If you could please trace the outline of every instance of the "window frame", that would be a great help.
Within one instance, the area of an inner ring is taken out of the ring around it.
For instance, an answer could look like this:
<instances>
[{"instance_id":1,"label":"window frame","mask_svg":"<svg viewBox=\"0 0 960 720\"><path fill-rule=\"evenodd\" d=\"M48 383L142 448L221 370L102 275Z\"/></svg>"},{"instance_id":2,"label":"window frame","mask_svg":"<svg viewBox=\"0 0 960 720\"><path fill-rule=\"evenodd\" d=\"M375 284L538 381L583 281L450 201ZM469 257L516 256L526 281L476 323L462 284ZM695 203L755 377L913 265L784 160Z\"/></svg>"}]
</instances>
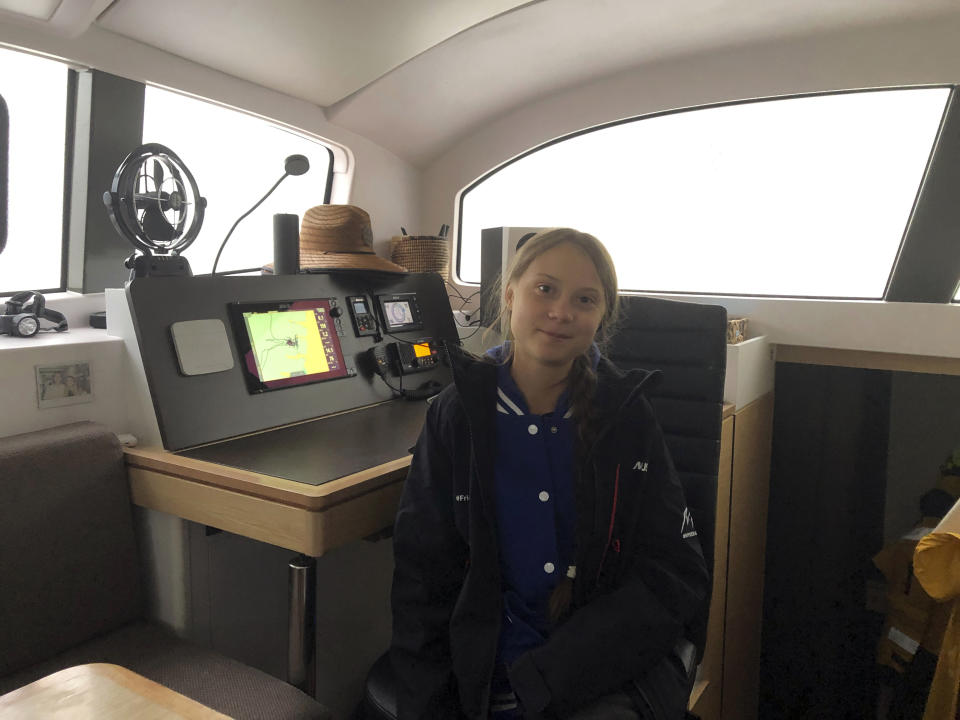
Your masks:
<instances>
[{"instance_id":1,"label":"window frame","mask_svg":"<svg viewBox=\"0 0 960 720\"><path fill-rule=\"evenodd\" d=\"M937 253L915 253L913 249L923 242L916 238L929 225L918 213L918 207L925 213L935 213L934 225L941 223L944 213L949 211L942 202L924 204L920 200L943 187L930 182L932 169L952 166L960 174L960 152L951 159L943 148L954 145L943 141L948 120L960 122L960 85L953 83L921 84L797 93L740 100L733 100L646 113L595 125L562 135L535 146L494 167L460 190L455 199L456 220L454 282L465 287L479 287L480 283L464 281L461 274L463 215L464 198L475 188L509 166L541 150L583 135L631 123L683 113L727 107L794 99L904 90L945 89L949 92L914 199L907 217L900 242L881 298L844 296L726 293L698 290L628 290L630 294L685 297L736 297L865 302L889 301L908 302L950 302L960 285L960 247L950 254L952 266L956 266L957 272L949 298L939 289L935 300L922 299L927 293L916 281L901 283L907 272L916 273L914 260L919 256L926 259L920 262L932 262L929 258L935 255L937 263L943 263L942 242ZM960 235L960 218L956 228Z\"/></svg>"},{"instance_id":2,"label":"window frame","mask_svg":"<svg viewBox=\"0 0 960 720\"><path fill-rule=\"evenodd\" d=\"M116 233L103 206L102 196L121 160L142 141L131 145L126 138L130 136L142 137L145 83L93 69L68 66L63 170L64 176L63 209L59 283L58 287L0 289L0 297L6 297L25 290L34 290L46 294L70 292L85 294L102 292L106 287L122 286L129 276L122 262L134 249ZM331 144L318 136L298 128L290 129L320 144L328 153L328 166L322 202L329 205L333 192L336 156ZM184 92L183 94L203 102L210 102L282 127L290 127L280 121ZM227 273L259 272L259 267ZM163 89L181 92L174 88L157 85Z\"/></svg>"},{"instance_id":3,"label":"window frame","mask_svg":"<svg viewBox=\"0 0 960 720\"><path fill-rule=\"evenodd\" d=\"M70 220L73 195L72 180L76 131L76 115L78 72L72 67L66 66L67 80L65 110L66 115L65 122L64 141L62 217L60 251L60 264L59 283L57 287L8 289L0 288L0 297L8 297L18 292L35 291L42 294L61 293L67 290L68 279ZM34 55L18 49L16 51ZM9 167L7 181L9 184ZM9 208L7 217L9 222Z\"/></svg>"}]
</instances>

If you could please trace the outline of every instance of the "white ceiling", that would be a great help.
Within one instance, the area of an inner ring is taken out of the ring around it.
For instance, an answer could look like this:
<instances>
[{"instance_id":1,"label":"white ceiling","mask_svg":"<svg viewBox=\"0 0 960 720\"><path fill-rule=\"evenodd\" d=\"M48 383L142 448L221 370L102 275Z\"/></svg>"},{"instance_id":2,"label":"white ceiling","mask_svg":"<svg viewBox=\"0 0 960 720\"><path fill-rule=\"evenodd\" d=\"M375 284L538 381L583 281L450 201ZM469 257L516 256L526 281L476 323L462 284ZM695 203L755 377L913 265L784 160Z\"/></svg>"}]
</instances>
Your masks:
<instances>
[{"instance_id":1,"label":"white ceiling","mask_svg":"<svg viewBox=\"0 0 960 720\"><path fill-rule=\"evenodd\" d=\"M370 139L416 165L424 165L480 125L527 102L571 86L664 59L778 38L823 33L847 28L960 13L958 0L540 0L533 2L510 0L209 0L63 0L46 26L65 35L80 36L94 21L98 30L116 34L323 107L330 121ZM0 19L11 16L10 10L23 0L0 0Z\"/></svg>"},{"instance_id":2,"label":"white ceiling","mask_svg":"<svg viewBox=\"0 0 960 720\"><path fill-rule=\"evenodd\" d=\"M529 0L201 0L117 0L97 19L98 26L206 66L305 99L325 107L347 96L417 55L480 22L521 5Z\"/></svg>"},{"instance_id":3,"label":"white ceiling","mask_svg":"<svg viewBox=\"0 0 960 720\"><path fill-rule=\"evenodd\" d=\"M547 0L495 18L426 52L330 108L327 117L423 165L478 126L529 101L587 81L668 58L701 53L722 47L747 44L771 38L795 36L959 10L954 0L699 0Z\"/></svg>"}]
</instances>

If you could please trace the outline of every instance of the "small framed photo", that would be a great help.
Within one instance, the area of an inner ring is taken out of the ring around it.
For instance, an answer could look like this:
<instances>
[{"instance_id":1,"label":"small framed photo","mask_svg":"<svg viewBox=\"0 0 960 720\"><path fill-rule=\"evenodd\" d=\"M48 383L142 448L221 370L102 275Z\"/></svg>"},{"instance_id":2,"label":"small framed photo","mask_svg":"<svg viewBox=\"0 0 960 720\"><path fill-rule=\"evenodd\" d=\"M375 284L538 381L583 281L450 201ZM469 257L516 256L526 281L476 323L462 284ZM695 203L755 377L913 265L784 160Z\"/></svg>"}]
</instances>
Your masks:
<instances>
[{"instance_id":1,"label":"small framed photo","mask_svg":"<svg viewBox=\"0 0 960 720\"><path fill-rule=\"evenodd\" d=\"M47 366L35 366L38 402L38 408L49 408L91 402L94 398L91 384L89 363L84 362L70 364Z\"/></svg>"}]
</instances>

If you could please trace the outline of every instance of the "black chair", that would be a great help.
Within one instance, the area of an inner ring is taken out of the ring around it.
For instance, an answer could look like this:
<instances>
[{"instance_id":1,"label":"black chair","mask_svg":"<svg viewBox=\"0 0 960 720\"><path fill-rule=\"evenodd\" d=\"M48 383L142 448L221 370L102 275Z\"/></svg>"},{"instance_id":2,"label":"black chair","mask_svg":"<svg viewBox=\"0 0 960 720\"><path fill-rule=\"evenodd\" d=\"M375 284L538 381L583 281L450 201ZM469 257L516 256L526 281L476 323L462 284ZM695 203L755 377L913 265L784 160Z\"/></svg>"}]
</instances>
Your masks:
<instances>
[{"instance_id":1,"label":"black chair","mask_svg":"<svg viewBox=\"0 0 960 720\"><path fill-rule=\"evenodd\" d=\"M662 370L662 379L647 394L656 414L679 476L696 527L708 570L713 574L719 456L724 385L726 366L726 311L724 307L624 295L622 299L622 321L605 354L622 369L638 368ZM693 643L702 649L707 625L691 629Z\"/></svg>"},{"instance_id":2,"label":"black chair","mask_svg":"<svg viewBox=\"0 0 960 720\"><path fill-rule=\"evenodd\" d=\"M647 393L659 420L681 481L711 576L713 571L719 455L726 359L726 309L722 307L633 296L622 296L622 315L619 327L606 352L607 356L622 369L640 368L661 370L663 375L659 383ZM395 684L388 654L383 654L372 667L366 681L364 698L358 711L358 720L395 720L397 713ZM706 633L706 622L701 627L690 628L691 641L702 650Z\"/></svg>"}]
</instances>

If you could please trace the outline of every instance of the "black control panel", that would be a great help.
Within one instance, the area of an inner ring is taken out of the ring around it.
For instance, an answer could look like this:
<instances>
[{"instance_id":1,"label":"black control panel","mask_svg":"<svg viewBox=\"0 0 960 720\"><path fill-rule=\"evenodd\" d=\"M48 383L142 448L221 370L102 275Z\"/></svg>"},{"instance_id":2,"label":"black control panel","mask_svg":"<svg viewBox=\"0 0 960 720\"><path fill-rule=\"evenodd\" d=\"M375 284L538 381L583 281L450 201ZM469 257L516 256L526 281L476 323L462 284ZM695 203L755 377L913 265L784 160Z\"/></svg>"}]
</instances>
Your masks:
<instances>
[{"instance_id":1,"label":"black control panel","mask_svg":"<svg viewBox=\"0 0 960 720\"><path fill-rule=\"evenodd\" d=\"M179 450L403 397L416 400L427 385L432 390L450 383L451 371L439 358L443 343L458 343L458 334L442 278L434 273L393 273L331 270L325 273L252 277L213 276L137 278L126 286L147 382L165 449ZM391 377L403 376L417 372L416 383L392 382ZM180 356L185 353L193 372L184 373Z\"/></svg>"},{"instance_id":2,"label":"black control panel","mask_svg":"<svg viewBox=\"0 0 960 720\"><path fill-rule=\"evenodd\" d=\"M361 295L359 296L348 296L346 300L353 325L354 331L357 337L372 336L377 334L377 325L376 318L366 296Z\"/></svg>"}]
</instances>

